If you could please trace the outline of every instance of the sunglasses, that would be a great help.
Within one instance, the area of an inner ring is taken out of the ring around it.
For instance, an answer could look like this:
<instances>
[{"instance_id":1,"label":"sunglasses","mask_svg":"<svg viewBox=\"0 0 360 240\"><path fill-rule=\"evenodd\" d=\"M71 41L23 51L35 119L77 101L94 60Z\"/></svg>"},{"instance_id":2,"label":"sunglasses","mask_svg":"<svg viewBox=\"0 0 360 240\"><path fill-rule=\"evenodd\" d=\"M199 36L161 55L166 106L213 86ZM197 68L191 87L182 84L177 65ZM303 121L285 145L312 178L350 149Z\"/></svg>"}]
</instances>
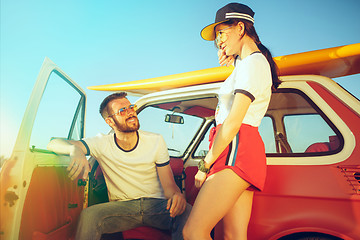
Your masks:
<instances>
[{"instance_id":1,"label":"sunglasses","mask_svg":"<svg viewBox=\"0 0 360 240\"><path fill-rule=\"evenodd\" d=\"M229 26L229 27L219 30L215 33L216 37L215 38L215 42L218 48L220 44L220 43L226 41L227 39L227 35L223 33L225 32L222 31L229 29L233 27L234 26Z\"/></svg>"},{"instance_id":2,"label":"sunglasses","mask_svg":"<svg viewBox=\"0 0 360 240\"><path fill-rule=\"evenodd\" d=\"M134 104L129 105L131 106L125 107L124 107L120 109L116 112L114 114L107 116L110 117L111 117L117 114L122 115L120 116L124 116L128 111L133 112L137 110L137 106Z\"/></svg>"}]
</instances>

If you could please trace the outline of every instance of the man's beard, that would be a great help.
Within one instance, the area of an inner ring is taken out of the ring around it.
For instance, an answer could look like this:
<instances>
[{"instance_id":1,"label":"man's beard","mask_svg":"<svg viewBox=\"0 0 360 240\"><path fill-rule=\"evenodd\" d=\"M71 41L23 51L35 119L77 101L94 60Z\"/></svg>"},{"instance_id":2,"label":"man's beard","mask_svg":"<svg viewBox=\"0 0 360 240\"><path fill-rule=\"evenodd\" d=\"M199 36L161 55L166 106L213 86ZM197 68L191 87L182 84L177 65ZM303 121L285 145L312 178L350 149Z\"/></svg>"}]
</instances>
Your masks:
<instances>
[{"instance_id":1,"label":"man's beard","mask_svg":"<svg viewBox=\"0 0 360 240\"><path fill-rule=\"evenodd\" d=\"M135 116L131 117L128 117L130 118L126 119L124 124L120 124L119 122L115 120L115 124L118 130L122 132L128 133L137 131L139 129L140 125L137 117ZM127 121L132 118L136 118L135 123L131 123L131 126L128 125Z\"/></svg>"}]
</instances>

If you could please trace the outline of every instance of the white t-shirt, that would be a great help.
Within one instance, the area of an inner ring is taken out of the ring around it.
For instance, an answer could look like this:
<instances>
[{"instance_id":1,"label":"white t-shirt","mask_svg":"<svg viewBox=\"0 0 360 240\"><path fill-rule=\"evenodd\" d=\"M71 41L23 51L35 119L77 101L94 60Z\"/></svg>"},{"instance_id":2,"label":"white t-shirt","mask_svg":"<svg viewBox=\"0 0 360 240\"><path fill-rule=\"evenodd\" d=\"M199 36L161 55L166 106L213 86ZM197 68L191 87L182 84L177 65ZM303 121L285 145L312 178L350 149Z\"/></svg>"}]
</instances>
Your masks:
<instances>
[{"instance_id":1,"label":"white t-shirt","mask_svg":"<svg viewBox=\"0 0 360 240\"><path fill-rule=\"evenodd\" d=\"M267 110L270 101L271 93L272 79L270 66L264 55L259 52L255 52L242 60L236 58L235 63L235 68L231 75L224 81L219 91L219 100L215 115L217 125L218 124L222 124L225 120L230 112L231 107L235 97L235 94L239 92L244 94L250 97L252 101L246 114L243 123L256 127L258 127Z\"/></svg>"},{"instance_id":2,"label":"white t-shirt","mask_svg":"<svg viewBox=\"0 0 360 240\"><path fill-rule=\"evenodd\" d=\"M156 166L165 166L169 164L169 156L166 144L162 136L158 134L138 130L138 136L139 136L137 145L132 150L128 151L122 150L116 143L114 133L108 135L100 134L94 137L84 139L86 145L88 146L91 156L97 159L102 169L107 186L110 201L123 201L141 198L142 197L161 198L165 198L157 172Z\"/></svg>"}]
</instances>

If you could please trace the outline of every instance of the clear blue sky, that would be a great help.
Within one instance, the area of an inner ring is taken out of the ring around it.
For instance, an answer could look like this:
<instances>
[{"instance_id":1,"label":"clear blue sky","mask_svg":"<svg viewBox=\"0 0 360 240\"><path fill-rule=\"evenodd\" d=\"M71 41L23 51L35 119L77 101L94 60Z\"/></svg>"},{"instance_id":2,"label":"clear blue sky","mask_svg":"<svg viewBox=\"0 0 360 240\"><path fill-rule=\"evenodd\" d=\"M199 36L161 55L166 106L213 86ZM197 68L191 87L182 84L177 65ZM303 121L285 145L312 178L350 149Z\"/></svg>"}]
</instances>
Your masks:
<instances>
[{"instance_id":1,"label":"clear blue sky","mask_svg":"<svg viewBox=\"0 0 360 240\"><path fill-rule=\"evenodd\" d=\"M107 132L109 129L98 113L98 107L102 99L110 93L87 90L86 86L114 83L155 77L218 66L216 52L213 43L202 40L199 33L204 26L214 21L216 10L231 1L213 0L184 0L180 1L144 0L133 1L109 0L98 1L84 0L64 0L60 1L38 0L1 0L0 71L0 135L0 155L9 156L16 138L30 94L45 56L49 57L86 91L88 97L87 120L87 136L91 136L99 132ZM255 12L255 25L261 40L272 52L274 56L278 56L356 43L360 42L360 0L306 0L300 1L278 0L241 1L250 6ZM336 80L360 99L360 75Z\"/></svg>"}]
</instances>

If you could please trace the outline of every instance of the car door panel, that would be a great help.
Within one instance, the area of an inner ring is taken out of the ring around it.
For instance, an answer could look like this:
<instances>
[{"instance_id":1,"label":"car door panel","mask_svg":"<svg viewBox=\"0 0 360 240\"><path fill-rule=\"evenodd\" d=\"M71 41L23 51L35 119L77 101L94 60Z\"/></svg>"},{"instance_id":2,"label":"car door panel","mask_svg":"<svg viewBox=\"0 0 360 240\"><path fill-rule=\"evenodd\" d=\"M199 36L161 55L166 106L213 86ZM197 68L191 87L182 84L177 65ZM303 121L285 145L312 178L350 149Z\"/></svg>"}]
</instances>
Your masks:
<instances>
[{"instance_id":1,"label":"car door panel","mask_svg":"<svg viewBox=\"0 0 360 240\"><path fill-rule=\"evenodd\" d=\"M0 238L5 240L22 239L68 239L73 237L77 218L83 207L85 184L78 186L77 181L71 181L67 174L66 168L70 161L69 156L58 155L46 149L47 144L53 136L67 139L78 140L84 137L85 109L86 97L84 91L67 75L49 59L45 58L44 62L39 74L26 109L12 155L3 165L0 176L1 186L0 208L1 213L0 226Z\"/></svg>"}]
</instances>

